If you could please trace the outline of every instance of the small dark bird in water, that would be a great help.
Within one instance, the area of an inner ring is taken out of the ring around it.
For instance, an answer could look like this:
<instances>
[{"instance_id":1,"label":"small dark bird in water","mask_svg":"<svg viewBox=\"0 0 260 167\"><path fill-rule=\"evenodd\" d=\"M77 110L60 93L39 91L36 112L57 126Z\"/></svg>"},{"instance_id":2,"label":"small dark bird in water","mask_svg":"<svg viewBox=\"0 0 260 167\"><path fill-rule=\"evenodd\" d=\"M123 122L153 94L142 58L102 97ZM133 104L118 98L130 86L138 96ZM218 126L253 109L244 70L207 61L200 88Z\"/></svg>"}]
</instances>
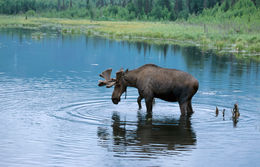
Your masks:
<instances>
[{"instance_id":1,"label":"small dark bird in water","mask_svg":"<svg viewBox=\"0 0 260 167\"><path fill-rule=\"evenodd\" d=\"M238 107L238 104L234 104L234 107L232 111L232 117L237 119L240 115Z\"/></svg>"},{"instance_id":2,"label":"small dark bird in water","mask_svg":"<svg viewBox=\"0 0 260 167\"><path fill-rule=\"evenodd\" d=\"M216 116L217 117L219 113L219 110L217 106L216 108L216 112L215 110Z\"/></svg>"}]
</instances>

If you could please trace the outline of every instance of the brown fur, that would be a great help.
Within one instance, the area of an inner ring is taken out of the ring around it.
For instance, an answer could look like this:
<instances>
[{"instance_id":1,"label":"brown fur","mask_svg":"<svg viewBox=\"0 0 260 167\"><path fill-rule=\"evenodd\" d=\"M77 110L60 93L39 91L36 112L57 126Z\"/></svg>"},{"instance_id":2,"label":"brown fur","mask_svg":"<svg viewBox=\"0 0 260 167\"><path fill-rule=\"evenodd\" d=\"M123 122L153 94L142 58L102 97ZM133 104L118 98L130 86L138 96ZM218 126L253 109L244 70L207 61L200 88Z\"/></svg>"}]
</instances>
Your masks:
<instances>
[{"instance_id":1,"label":"brown fur","mask_svg":"<svg viewBox=\"0 0 260 167\"><path fill-rule=\"evenodd\" d=\"M140 108L141 108L141 101L144 97L146 105L147 111L149 113L153 112L152 111L152 106L154 98L159 98L166 101L173 102L178 102L180 106L181 114L189 114L193 113L192 105L191 102L192 98L197 91L199 86L198 80L191 75L185 72L173 69L162 68L158 66L151 64L147 64L134 70L128 71L123 72L123 71L118 72L116 80L117 80L115 86L112 96L112 100L116 105L120 101L120 97L126 90L127 86L138 88L139 96L137 100Z\"/></svg>"}]
</instances>

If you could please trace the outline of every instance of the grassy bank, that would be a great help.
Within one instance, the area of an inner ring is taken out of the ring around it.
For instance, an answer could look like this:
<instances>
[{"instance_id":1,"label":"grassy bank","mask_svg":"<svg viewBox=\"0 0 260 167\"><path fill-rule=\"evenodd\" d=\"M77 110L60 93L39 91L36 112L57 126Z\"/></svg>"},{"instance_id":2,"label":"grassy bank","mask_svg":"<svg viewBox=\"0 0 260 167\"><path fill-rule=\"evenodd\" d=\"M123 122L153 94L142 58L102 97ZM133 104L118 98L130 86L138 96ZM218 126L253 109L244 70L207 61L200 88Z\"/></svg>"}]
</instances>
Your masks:
<instances>
[{"instance_id":1,"label":"grassy bank","mask_svg":"<svg viewBox=\"0 0 260 167\"><path fill-rule=\"evenodd\" d=\"M0 27L5 28L27 28L38 29L46 27L59 29L62 33L66 34L83 33L89 35L96 35L115 39L119 39L135 41L143 41L151 43L157 43L172 44L176 43L184 45L195 45L200 47L205 50L210 49L215 49L217 52L222 53L232 52L241 55L260 55L260 32L259 27L251 29L240 31L236 30L237 25L235 23L231 25L228 23L223 24L217 23L207 23L187 21L181 22L131 22L119 21L115 22L109 21L94 21L83 19L66 19L34 17L25 18L24 16L2 16L0 18Z\"/></svg>"}]
</instances>

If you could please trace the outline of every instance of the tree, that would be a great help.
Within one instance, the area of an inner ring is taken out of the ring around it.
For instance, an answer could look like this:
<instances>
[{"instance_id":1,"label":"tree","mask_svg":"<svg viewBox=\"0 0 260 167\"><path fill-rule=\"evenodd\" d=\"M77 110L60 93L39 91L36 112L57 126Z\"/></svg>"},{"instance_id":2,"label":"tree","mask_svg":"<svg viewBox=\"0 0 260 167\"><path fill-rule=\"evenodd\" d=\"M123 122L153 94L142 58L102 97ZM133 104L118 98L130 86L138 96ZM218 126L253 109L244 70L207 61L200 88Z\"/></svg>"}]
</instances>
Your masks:
<instances>
[{"instance_id":1,"label":"tree","mask_svg":"<svg viewBox=\"0 0 260 167\"><path fill-rule=\"evenodd\" d=\"M186 0L186 8L189 13L190 11L190 0Z\"/></svg>"},{"instance_id":2,"label":"tree","mask_svg":"<svg viewBox=\"0 0 260 167\"><path fill-rule=\"evenodd\" d=\"M207 8L207 4L208 4L207 0L203 0L203 8Z\"/></svg>"},{"instance_id":3,"label":"tree","mask_svg":"<svg viewBox=\"0 0 260 167\"><path fill-rule=\"evenodd\" d=\"M198 14L202 12L205 8L213 8L216 4L220 6L222 10L227 11L238 3L245 2L245 1L249 2L258 8L260 5L260 0L56 0L0 0L0 14L14 14L25 13L31 9L37 13L47 13L49 12L55 15L55 11L59 11L67 9L66 11L61 11L62 15L56 15L64 17L79 16L86 16L100 17L106 15L107 18L117 16L115 17L119 18L118 12L120 11L120 19L155 19L159 20L164 19L171 20L175 20L180 17L185 18L189 16L189 14Z\"/></svg>"},{"instance_id":4,"label":"tree","mask_svg":"<svg viewBox=\"0 0 260 167\"><path fill-rule=\"evenodd\" d=\"M64 11L65 7L65 0L63 0L62 8Z\"/></svg>"},{"instance_id":5,"label":"tree","mask_svg":"<svg viewBox=\"0 0 260 167\"><path fill-rule=\"evenodd\" d=\"M60 0L58 0L58 9L59 11L61 7L60 4Z\"/></svg>"},{"instance_id":6,"label":"tree","mask_svg":"<svg viewBox=\"0 0 260 167\"><path fill-rule=\"evenodd\" d=\"M89 9L89 0L86 0L86 9Z\"/></svg>"}]
</instances>

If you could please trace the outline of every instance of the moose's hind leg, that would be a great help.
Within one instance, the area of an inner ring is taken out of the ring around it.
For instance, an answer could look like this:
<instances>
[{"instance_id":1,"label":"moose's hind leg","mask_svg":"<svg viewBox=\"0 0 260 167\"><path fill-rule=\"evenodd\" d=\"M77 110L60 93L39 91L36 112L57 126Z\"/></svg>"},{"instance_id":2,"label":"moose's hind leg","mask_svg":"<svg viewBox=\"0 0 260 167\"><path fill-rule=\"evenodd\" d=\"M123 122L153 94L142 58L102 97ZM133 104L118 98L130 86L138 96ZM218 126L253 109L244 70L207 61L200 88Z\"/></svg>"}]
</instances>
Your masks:
<instances>
[{"instance_id":1,"label":"moose's hind leg","mask_svg":"<svg viewBox=\"0 0 260 167\"><path fill-rule=\"evenodd\" d=\"M187 110L187 114L191 115L192 114L194 113L192 106L191 100L188 101L188 105L187 108L188 106Z\"/></svg>"},{"instance_id":2,"label":"moose's hind leg","mask_svg":"<svg viewBox=\"0 0 260 167\"><path fill-rule=\"evenodd\" d=\"M139 105L139 111L142 107L141 102L143 98L143 97L139 95L139 97L137 99L138 107Z\"/></svg>"},{"instance_id":3,"label":"moose's hind leg","mask_svg":"<svg viewBox=\"0 0 260 167\"><path fill-rule=\"evenodd\" d=\"M181 114L182 115L186 115L187 112L188 114L188 102L186 101L181 103L180 101L179 103Z\"/></svg>"}]
</instances>

